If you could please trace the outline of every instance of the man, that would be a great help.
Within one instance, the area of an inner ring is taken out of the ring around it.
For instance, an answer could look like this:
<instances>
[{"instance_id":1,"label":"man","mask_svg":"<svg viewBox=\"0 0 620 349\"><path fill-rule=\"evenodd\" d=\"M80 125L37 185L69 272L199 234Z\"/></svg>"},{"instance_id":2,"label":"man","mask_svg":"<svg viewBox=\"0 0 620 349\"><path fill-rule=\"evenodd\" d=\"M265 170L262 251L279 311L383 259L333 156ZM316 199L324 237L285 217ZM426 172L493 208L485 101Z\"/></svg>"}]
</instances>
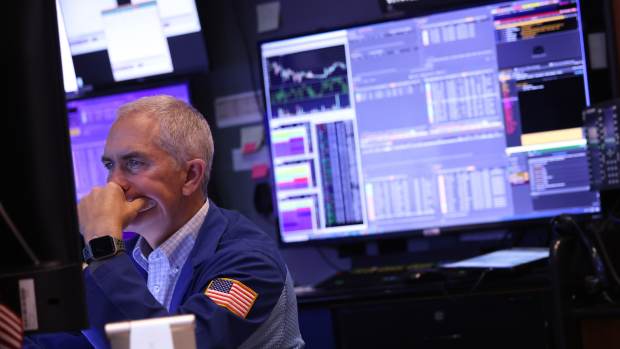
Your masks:
<instances>
[{"instance_id":1,"label":"man","mask_svg":"<svg viewBox=\"0 0 620 349\"><path fill-rule=\"evenodd\" d=\"M107 186L93 189L78 205L80 228L90 249L85 253L91 262L84 272L91 328L82 333L94 347L103 348L108 346L103 327L107 322L158 317L191 312L196 316L196 339L199 348L268 347L303 347L297 321L296 301L290 276L274 242L244 217L218 207L207 199L207 189L214 148L208 124L200 113L183 102L167 95L143 98L122 106L108 136L102 161L109 172ZM117 251L123 230L134 231L140 236L126 242L125 250ZM96 245L107 246L106 241L114 241L117 246L111 253L98 253ZM79 336L67 336L55 340L77 343Z\"/></svg>"}]
</instances>

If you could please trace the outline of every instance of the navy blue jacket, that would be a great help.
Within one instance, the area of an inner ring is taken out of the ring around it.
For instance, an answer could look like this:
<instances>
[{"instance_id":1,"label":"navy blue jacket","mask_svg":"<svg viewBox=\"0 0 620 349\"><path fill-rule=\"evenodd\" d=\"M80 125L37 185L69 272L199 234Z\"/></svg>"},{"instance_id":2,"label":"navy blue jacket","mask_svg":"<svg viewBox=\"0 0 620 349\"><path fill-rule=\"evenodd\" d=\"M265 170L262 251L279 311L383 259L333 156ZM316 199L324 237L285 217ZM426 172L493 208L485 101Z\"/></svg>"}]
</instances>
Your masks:
<instances>
[{"instance_id":1,"label":"navy blue jacket","mask_svg":"<svg viewBox=\"0 0 620 349\"><path fill-rule=\"evenodd\" d=\"M85 280L90 328L83 331L83 336L73 334L57 334L35 337L34 341L46 347L60 346L64 348L89 346L84 337L96 348L110 348L103 328L106 323L190 313L195 314L197 346L201 348L229 348L238 347L268 319L283 290L287 275L286 267L274 241L247 219L237 213L222 209L211 202L208 213L198 235L196 242L183 268L174 289L169 312L152 296L146 285L146 274L126 252L112 258L91 264L85 271ZM237 316L227 309L215 303L203 293L211 280L219 277L230 278L240 281L259 295L245 319ZM137 242L136 238L127 241L127 251L131 251Z\"/></svg>"}]
</instances>

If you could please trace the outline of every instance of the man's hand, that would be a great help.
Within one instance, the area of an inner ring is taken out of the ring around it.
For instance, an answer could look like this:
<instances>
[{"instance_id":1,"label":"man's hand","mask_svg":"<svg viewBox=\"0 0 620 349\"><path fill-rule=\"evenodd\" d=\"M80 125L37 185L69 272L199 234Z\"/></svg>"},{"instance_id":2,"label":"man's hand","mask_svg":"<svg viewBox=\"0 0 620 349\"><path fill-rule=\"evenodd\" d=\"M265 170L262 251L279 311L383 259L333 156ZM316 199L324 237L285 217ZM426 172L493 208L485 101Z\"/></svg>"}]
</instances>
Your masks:
<instances>
[{"instance_id":1,"label":"man's hand","mask_svg":"<svg viewBox=\"0 0 620 349\"><path fill-rule=\"evenodd\" d=\"M131 202L127 201L123 190L117 183L109 182L103 187L95 187L88 195L81 199L78 205L79 225L84 238L87 243L93 238L108 235L112 236L118 239L122 239L122 230L135 218L138 213L146 204L146 200L138 197Z\"/></svg>"}]
</instances>

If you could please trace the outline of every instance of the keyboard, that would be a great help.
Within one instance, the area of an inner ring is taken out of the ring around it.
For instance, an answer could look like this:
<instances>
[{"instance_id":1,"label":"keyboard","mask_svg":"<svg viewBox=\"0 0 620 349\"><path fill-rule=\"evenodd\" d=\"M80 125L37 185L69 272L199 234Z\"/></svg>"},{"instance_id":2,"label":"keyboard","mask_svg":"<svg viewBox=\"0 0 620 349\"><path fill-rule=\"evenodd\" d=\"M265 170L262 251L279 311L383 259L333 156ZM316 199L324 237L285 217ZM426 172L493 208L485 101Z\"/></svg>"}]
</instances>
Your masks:
<instances>
[{"instance_id":1,"label":"keyboard","mask_svg":"<svg viewBox=\"0 0 620 349\"><path fill-rule=\"evenodd\" d=\"M398 265L382 266L362 268L355 268L350 271L340 272L321 282L314 286L315 289L323 290L372 288L403 284L436 278L442 277L433 263L416 263L418 264Z\"/></svg>"}]
</instances>

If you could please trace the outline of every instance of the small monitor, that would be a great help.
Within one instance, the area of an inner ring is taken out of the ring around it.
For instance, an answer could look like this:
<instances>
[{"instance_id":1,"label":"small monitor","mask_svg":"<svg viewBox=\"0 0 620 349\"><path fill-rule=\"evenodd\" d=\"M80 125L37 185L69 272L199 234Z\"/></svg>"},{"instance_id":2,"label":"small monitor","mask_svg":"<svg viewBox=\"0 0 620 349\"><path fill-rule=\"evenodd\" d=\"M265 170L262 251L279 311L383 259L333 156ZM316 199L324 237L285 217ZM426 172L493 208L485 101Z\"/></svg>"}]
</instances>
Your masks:
<instances>
[{"instance_id":1,"label":"small monitor","mask_svg":"<svg viewBox=\"0 0 620 349\"><path fill-rule=\"evenodd\" d=\"M192 73L205 72L208 66L205 44L195 0L172 1L168 0L149 1L135 0L128 4L121 4L115 0L92 1L70 0L60 0L60 6L77 78L85 86L105 86L118 82L165 75L184 75Z\"/></svg>"},{"instance_id":2,"label":"small monitor","mask_svg":"<svg viewBox=\"0 0 620 349\"><path fill-rule=\"evenodd\" d=\"M170 95L189 103L190 99L189 89L186 83L138 90L110 95L80 99L67 102L67 106L73 163L73 169L76 192L78 200L88 193L95 186L105 185L107 178L107 171L101 162L106 138L112 124L116 119L117 109L122 105L142 97L161 94Z\"/></svg>"},{"instance_id":3,"label":"small monitor","mask_svg":"<svg viewBox=\"0 0 620 349\"><path fill-rule=\"evenodd\" d=\"M265 42L260 45L266 112L274 173L274 188L281 240L286 243L353 238L401 233L430 233L544 218L564 213L587 214L600 211L599 193L590 190L585 139L582 130L581 110L589 103L588 84L579 1L540 1L525 0L478 6Z\"/></svg>"},{"instance_id":4,"label":"small monitor","mask_svg":"<svg viewBox=\"0 0 620 349\"><path fill-rule=\"evenodd\" d=\"M155 349L196 349L195 326L195 316L191 314L174 316L112 323L106 325L105 330L112 349L150 348Z\"/></svg>"}]
</instances>

